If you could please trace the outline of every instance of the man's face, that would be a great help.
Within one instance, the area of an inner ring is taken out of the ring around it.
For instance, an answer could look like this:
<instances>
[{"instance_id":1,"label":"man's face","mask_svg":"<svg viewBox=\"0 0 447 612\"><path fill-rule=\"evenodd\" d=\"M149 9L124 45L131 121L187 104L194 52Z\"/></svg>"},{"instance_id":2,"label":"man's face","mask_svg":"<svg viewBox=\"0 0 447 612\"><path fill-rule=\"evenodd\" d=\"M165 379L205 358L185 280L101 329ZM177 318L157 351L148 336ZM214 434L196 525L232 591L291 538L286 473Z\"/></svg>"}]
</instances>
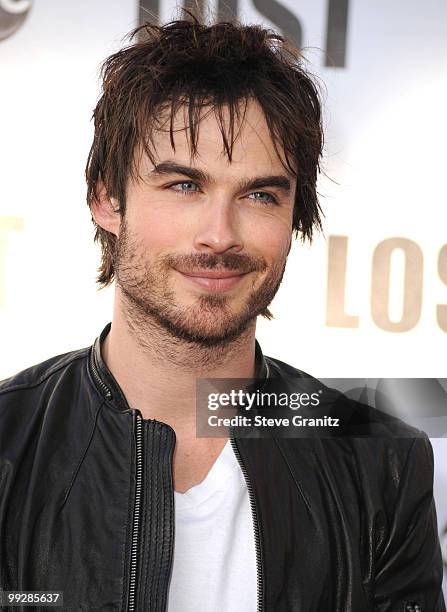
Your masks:
<instances>
[{"instance_id":1,"label":"man's face","mask_svg":"<svg viewBox=\"0 0 447 612\"><path fill-rule=\"evenodd\" d=\"M139 168L141 180L130 180L127 189L126 212L120 226L115 265L117 286L124 296L127 314L138 326L150 317L175 337L208 346L229 341L243 332L256 316L264 312L276 293L282 278L291 241L293 208L296 179L286 172L274 149L262 111L255 102L250 101L239 135L234 145L231 164L223 151L222 137L214 113L210 112L200 123L196 157L191 157L183 109L174 119L175 152L171 145L168 127L161 129L154 134L155 166L146 155L142 157Z\"/></svg>"}]
</instances>

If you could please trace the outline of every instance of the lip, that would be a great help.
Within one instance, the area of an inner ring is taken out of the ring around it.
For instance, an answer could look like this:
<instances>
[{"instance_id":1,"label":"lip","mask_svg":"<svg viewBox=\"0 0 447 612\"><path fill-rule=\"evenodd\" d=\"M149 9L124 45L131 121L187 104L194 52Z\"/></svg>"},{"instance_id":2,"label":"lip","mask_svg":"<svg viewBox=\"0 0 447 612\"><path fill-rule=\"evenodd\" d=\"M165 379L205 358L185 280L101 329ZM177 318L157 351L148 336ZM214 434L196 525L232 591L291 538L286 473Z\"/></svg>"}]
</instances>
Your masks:
<instances>
[{"instance_id":1,"label":"lip","mask_svg":"<svg viewBox=\"0 0 447 612\"><path fill-rule=\"evenodd\" d=\"M233 271L225 271L207 270L195 272L182 272L178 270L179 273L188 280L204 289L214 292L224 292L236 286L245 277L247 273L236 273Z\"/></svg>"}]
</instances>

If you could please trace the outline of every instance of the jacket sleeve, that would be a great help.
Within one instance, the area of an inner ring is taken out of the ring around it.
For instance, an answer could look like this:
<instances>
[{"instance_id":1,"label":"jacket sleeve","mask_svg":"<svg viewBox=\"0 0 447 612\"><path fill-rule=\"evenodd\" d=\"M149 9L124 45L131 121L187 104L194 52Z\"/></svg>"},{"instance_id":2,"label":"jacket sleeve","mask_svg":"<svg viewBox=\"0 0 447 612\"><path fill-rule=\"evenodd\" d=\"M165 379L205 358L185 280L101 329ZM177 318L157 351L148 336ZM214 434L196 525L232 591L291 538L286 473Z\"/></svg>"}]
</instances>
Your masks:
<instances>
[{"instance_id":1,"label":"jacket sleeve","mask_svg":"<svg viewBox=\"0 0 447 612\"><path fill-rule=\"evenodd\" d=\"M374 610L382 612L445 612L445 605L442 590L442 579L443 571L435 505L433 494L433 473L434 463L432 446L426 434L421 431L421 436L414 439L399 478L396 501L390 517L388 535L376 559L376 570L374 596Z\"/></svg>"}]
</instances>

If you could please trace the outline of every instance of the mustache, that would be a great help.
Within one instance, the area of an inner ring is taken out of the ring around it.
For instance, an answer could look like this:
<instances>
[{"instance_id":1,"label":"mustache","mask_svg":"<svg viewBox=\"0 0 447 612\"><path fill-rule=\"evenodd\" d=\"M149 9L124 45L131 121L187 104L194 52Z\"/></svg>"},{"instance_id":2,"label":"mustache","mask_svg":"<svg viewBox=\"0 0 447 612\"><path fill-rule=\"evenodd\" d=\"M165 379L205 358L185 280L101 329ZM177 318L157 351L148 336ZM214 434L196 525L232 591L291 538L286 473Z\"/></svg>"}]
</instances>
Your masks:
<instances>
[{"instance_id":1,"label":"mustache","mask_svg":"<svg viewBox=\"0 0 447 612\"><path fill-rule=\"evenodd\" d=\"M189 272L206 269L212 269L236 271L240 273L246 273L254 271L263 271L267 267L264 259L250 256L246 254L225 253L221 254L196 253L187 255L176 255L172 254L162 257L161 261L165 266L173 268L181 268L182 271Z\"/></svg>"}]
</instances>

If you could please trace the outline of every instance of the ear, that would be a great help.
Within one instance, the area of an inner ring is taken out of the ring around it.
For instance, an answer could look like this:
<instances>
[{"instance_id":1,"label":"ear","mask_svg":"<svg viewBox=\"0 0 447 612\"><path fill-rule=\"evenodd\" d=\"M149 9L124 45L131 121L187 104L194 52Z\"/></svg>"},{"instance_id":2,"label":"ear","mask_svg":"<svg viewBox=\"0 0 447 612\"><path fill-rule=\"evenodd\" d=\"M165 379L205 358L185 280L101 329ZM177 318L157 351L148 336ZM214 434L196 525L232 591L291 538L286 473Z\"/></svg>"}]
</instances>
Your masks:
<instances>
[{"instance_id":1,"label":"ear","mask_svg":"<svg viewBox=\"0 0 447 612\"><path fill-rule=\"evenodd\" d=\"M98 179L96 187L96 198L93 199L90 206L93 218L100 227L118 236L121 222L121 215L119 211L119 204L117 200L108 196L105 186L102 180Z\"/></svg>"}]
</instances>

